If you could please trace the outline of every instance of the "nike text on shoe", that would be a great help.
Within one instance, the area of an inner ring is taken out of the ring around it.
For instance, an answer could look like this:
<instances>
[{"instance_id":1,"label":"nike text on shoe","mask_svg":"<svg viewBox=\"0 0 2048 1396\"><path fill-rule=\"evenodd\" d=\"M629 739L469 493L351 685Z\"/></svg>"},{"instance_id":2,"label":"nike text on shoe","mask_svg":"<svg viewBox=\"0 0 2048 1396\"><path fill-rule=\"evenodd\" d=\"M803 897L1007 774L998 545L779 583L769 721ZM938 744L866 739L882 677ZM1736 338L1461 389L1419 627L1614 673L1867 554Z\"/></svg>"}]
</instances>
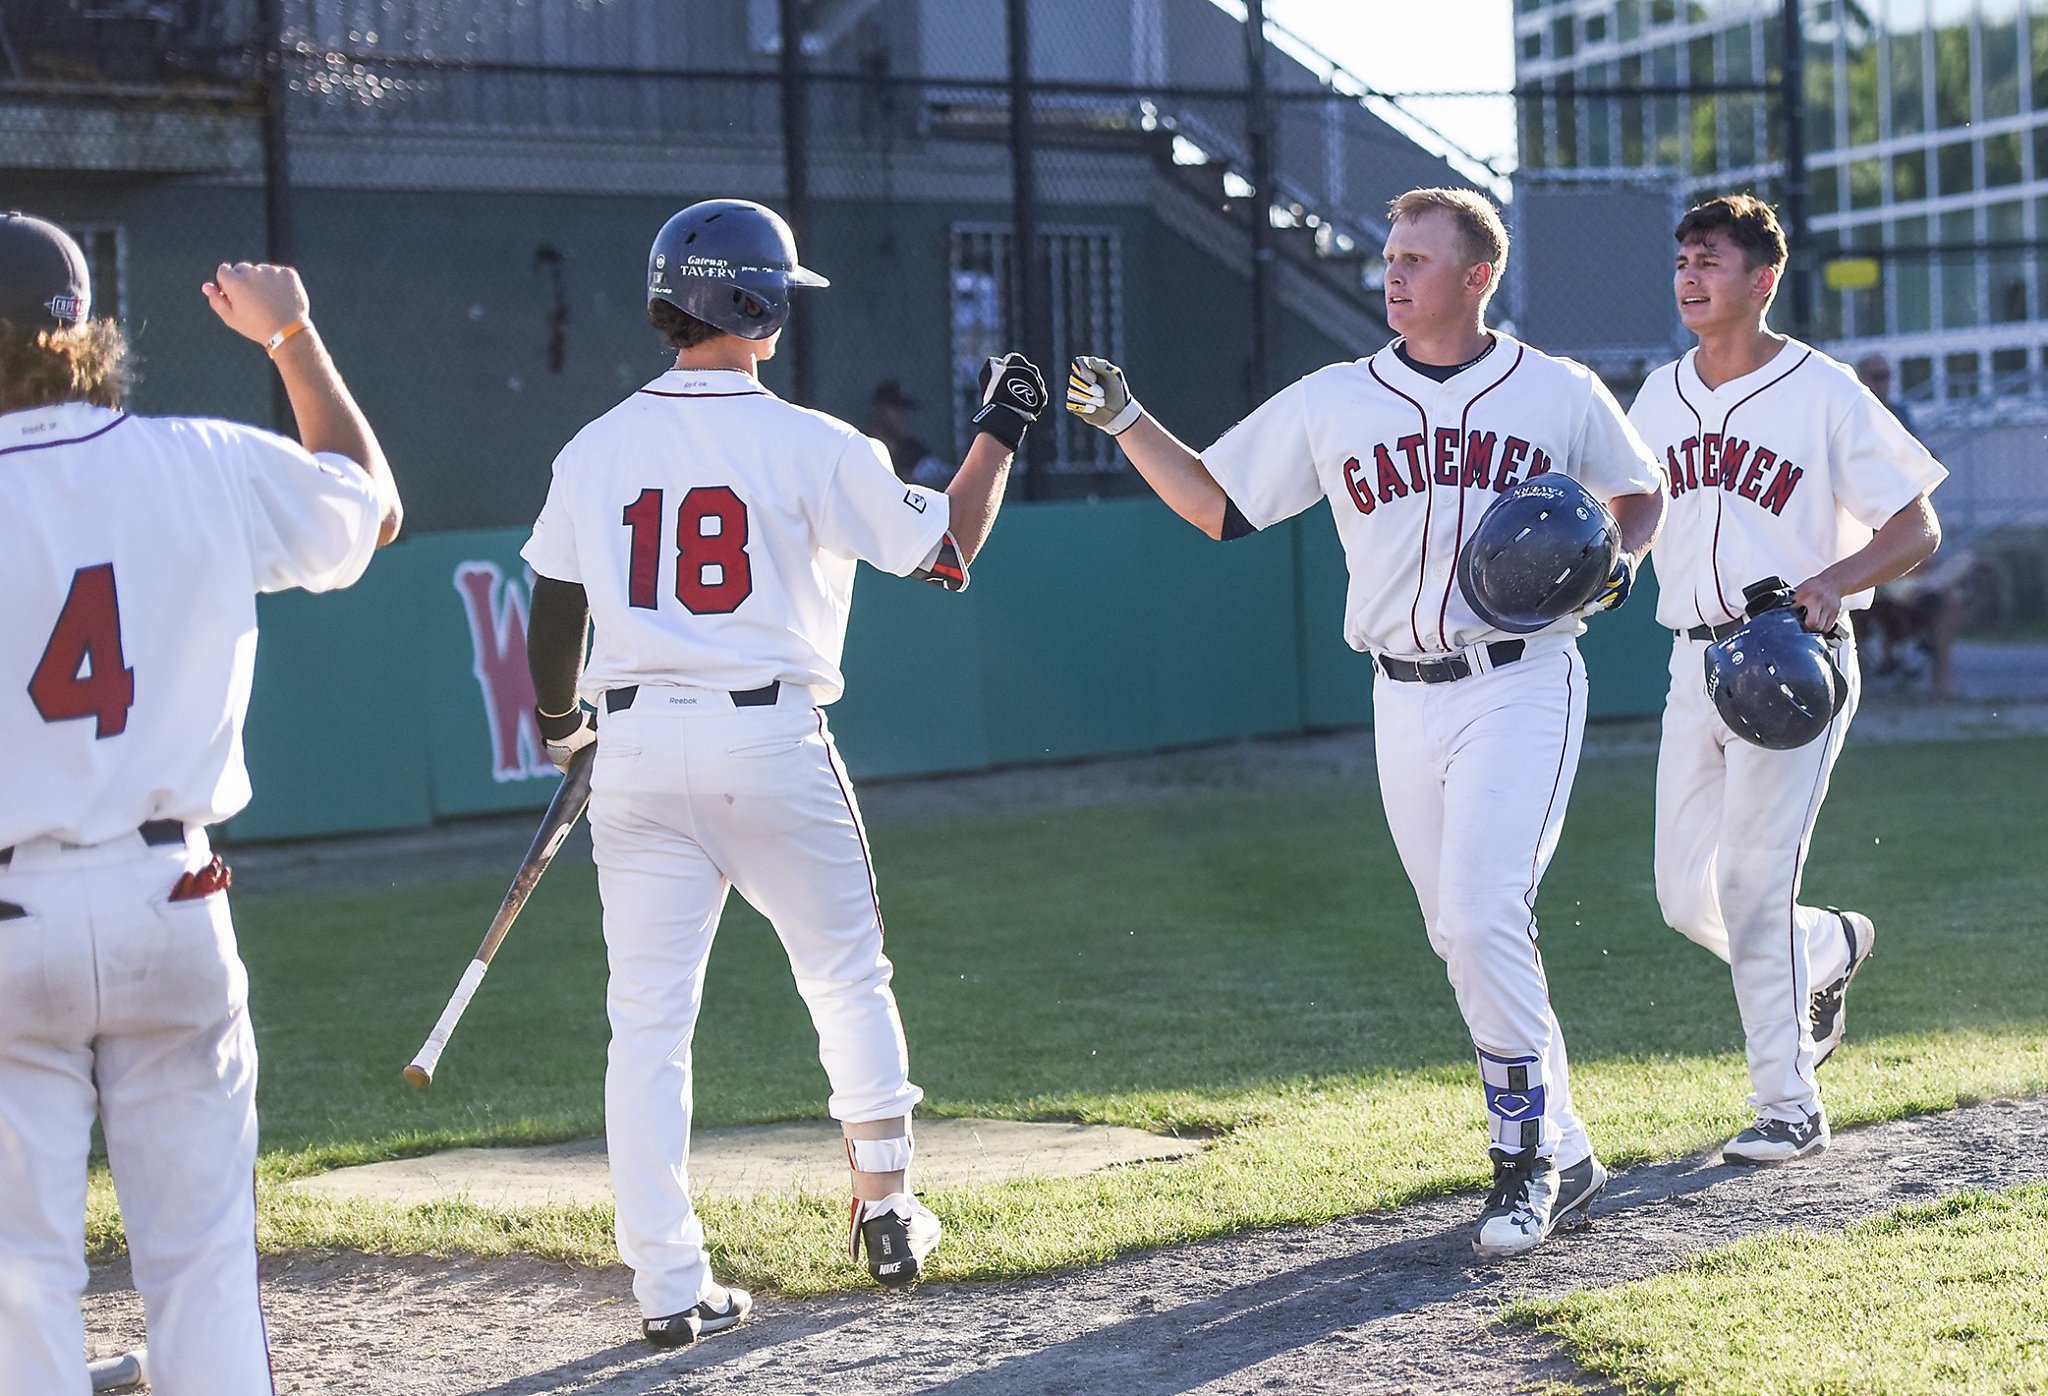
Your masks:
<instances>
[{"instance_id":1,"label":"nike text on shoe","mask_svg":"<svg viewBox=\"0 0 2048 1396\"><path fill-rule=\"evenodd\" d=\"M1523 1254L1541 1244L1550 1233L1559 1189L1559 1175L1553 1160L1537 1156L1533 1150L1510 1151L1497 1148L1489 1151L1494 1167L1494 1180L1471 1245L1481 1257L1500 1258Z\"/></svg>"},{"instance_id":2,"label":"nike text on shoe","mask_svg":"<svg viewBox=\"0 0 2048 1396\"><path fill-rule=\"evenodd\" d=\"M1815 1046L1815 1066L1826 1062L1844 1038L1846 1023L1845 1000L1846 990L1860 968L1869 959L1874 942L1874 927L1868 916L1828 906L1828 911L1837 917L1849 947L1848 967L1841 975L1828 984L1812 992L1810 1000L1810 1023Z\"/></svg>"},{"instance_id":3,"label":"nike text on shoe","mask_svg":"<svg viewBox=\"0 0 2048 1396\"><path fill-rule=\"evenodd\" d=\"M895 1287L908 1285L920 1276L925 1259L936 1246L943 1230L938 1219L914 1197L900 1192L876 1201L853 1201L850 1251L856 1259L865 1244L870 1273L879 1284Z\"/></svg>"},{"instance_id":4,"label":"nike text on shoe","mask_svg":"<svg viewBox=\"0 0 2048 1396\"><path fill-rule=\"evenodd\" d=\"M645 1340L658 1347L678 1347L738 1325L750 1313L752 1301L750 1294L740 1289L725 1286L723 1303L715 1303L708 1298L690 1309L661 1318L644 1319L642 1327Z\"/></svg>"},{"instance_id":5,"label":"nike text on shoe","mask_svg":"<svg viewBox=\"0 0 2048 1396\"><path fill-rule=\"evenodd\" d=\"M1785 1163L1826 1149L1830 1141L1830 1131L1824 1114L1810 1111L1802 1122L1790 1122L1763 1116L1723 1146L1723 1163L1745 1165L1773 1165Z\"/></svg>"},{"instance_id":6,"label":"nike text on shoe","mask_svg":"<svg viewBox=\"0 0 2048 1396\"><path fill-rule=\"evenodd\" d=\"M1608 1179L1607 1171L1595 1156L1589 1154L1583 1161L1570 1167L1559 1170L1557 1196L1553 1209L1551 1228L1553 1232L1589 1224L1591 1203L1604 1188Z\"/></svg>"}]
</instances>

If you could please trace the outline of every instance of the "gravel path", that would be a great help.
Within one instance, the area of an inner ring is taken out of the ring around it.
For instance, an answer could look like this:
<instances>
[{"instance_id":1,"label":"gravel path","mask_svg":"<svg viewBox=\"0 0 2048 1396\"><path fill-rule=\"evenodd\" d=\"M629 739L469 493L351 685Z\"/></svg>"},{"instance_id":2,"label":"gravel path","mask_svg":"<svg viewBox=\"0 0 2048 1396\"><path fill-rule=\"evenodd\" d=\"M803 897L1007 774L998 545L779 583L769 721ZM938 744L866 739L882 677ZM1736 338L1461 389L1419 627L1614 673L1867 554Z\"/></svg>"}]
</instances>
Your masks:
<instances>
[{"instance_id":1,"label":"gravel path","mask_svg":"<svg viewBox=\"0 0 2048 1396\"><path fill-rule=\"evenodd\" d=\"M1589 1229L1558 1237L1531 1258L1505 1265L1475 1264L1467 1243L1475 1196L1442 1198L1391 1213L1175 1247L1029 1282L921 1286L906 1296L867 1291L807 1301L765 1300L747 1325L675 1353L642 1346L626 1273L541 1262L299 1257L269 1265L265 1285L281 1393L291 1396L511 1396L745 1392L749 1396L1052 1395L1178 1396L1182 1393L1505 1393L1578 1372L1549 1339L1496 1322L1500 1305L1513 1298L1617 1283L1664 1271L1692 1252L1787 1223L1825 1228L1964 1188L1994 1188L2047 1179L2048 1099L1993 1103L1841 1133L1828 1153L1786 1170L1727 1169L1709 1157L1635 1168L1613 1179ZM130 1346L141 1334L139 1304L120 1265L98 1270L86 1306L95 1351Z\"/></svg>"}]
</instances>

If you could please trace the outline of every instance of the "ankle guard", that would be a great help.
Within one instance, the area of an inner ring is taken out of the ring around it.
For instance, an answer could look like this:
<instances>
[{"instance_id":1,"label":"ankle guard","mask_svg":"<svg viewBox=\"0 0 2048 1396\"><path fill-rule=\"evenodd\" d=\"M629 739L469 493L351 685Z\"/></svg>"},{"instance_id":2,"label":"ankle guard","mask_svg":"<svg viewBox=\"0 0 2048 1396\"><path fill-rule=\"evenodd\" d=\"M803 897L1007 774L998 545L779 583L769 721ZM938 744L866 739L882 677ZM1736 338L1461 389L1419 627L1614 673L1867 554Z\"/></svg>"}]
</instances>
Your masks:
<instances>
[{"instance_id":1,"label":"ankle guard","mask_svg":"<svg viewBox=\"0 0 2048 1396\"><path fill-rule=\"evenodd\" d=\"M901 1137L881 1139L846 1139L849 1166L853 1171L878 1174L904 1172L909 1168L914 1154L913 1139L907 1134Z\"/></svg>"}]
</instances>

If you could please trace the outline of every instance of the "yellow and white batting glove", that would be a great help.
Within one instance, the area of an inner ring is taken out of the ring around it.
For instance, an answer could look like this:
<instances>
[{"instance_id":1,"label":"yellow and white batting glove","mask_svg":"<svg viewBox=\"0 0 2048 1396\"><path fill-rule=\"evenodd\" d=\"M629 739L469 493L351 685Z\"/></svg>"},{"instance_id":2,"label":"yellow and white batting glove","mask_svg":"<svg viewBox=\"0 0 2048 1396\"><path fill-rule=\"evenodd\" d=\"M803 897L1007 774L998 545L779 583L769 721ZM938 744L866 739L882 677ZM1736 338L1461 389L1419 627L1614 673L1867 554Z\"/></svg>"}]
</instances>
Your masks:
<instances>
[{"instance_id":1,"label":"yellow and white batting glove","mask_svg":"<svg viewBox=\"0 0 2048 1396\"><path fill-rule=\"evenodd\" d=\"M1143 409L1131 393L1122 370L1110 360L1092 356L1078 356L1071 363L1065 401L1066 408L1092 426L1114 436L1119 435L1143 415Z\"/></svg>"},{"instance_id":2,"label":"yellow and white batting glove","mask_svg":"<svg viewBox=\"0 0 2048 1396\"><path fill-rule=\"evenodd\" d=\"M1626 553L1619 558L1602 588L1580 613L1586 615L1618 609L1626 600L1631 592L1636 573L1635 563Z\"/></svg>"}]
</instances>

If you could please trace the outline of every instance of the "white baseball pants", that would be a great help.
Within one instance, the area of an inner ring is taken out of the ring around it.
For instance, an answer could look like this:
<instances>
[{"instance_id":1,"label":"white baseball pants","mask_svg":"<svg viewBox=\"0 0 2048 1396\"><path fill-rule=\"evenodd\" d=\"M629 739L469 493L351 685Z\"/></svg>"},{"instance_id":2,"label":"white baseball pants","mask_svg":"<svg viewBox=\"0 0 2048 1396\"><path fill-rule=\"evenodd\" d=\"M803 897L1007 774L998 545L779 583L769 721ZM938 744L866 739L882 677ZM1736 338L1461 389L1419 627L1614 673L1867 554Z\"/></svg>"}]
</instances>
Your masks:
<instances>
[{"instance_id":1,"label":"white baseball pants","mask_svg":"<svg viewBox=\"0 0 2048 1396\"><path fill-rule=\"evenodd\" d=\"M1584 1127L1572 1108L1565 1043L1549 1001L1534 912L1538 887L1558 844L1580 754L1587 690L1585 667L1574 644L1568 643L1450 683L1399 682L1379 673L1373 692L1377 763L1385 812L1398 851L1417 896L1431 945L1446 964L1451 985L1479 1056L1492 1142L1510 1151L1530 1147L1569 1168L1592 1152ZM1530 647L1555 646L1554 637L1536 637ZM1467 652L1476 666L1485 664L1482 652Z\"/></svg>"},{"instance_id":2,"label":"white baseball pants","mask_svg":"<svg viewBox=\"0 0 2048 1396\"><path fill-rule=\"evenodd\" d=\"M1778 752L1751 745L1729 730L1705 691L1704 654L1708 642L1679 637L1673 645L1656 783L1655 880L1661 911L1668 924L1730 964L1752 1082L1751 1109L1774 1118L1797 1122L1821 1107L1809 1016L1811 990L1846 971L1849 949L1838 918L1824 910L1797 904L1810 838L1834 767L1860 699L1860 669L1852 638L1837 642L1834 657L1849 683L1849 699L1825 734L1802 748Z\"/></svg>"},{"instance_id":3,"label":"white baseball pants","mask_svg":"<svg viewBox=\"0 0 2048 1396\"><path fill-rule=\"evenodd\" d=\"M907 1079L907 1048L895 1000L866 835L823 714L800 688L785 685L775 706L736 708L724 692L644 684L631 708L602 717L590 812L610 966L608 1007L612 1031L606 1083L607 1136L621 1258L635 1271L634 1292L645 1317L672 1315L698 1304L713 1281L688 1189L687 1160L692 1102L690 1053L708 955L728 891L734 887L775 926L816 1029L834 1118L850 1123L907 1116L923 1093Z\"/></svg>"},{"instance_id":4,"label":"white baseball pants","mask_svg":"<svg viewBox=\"0 0 2048 1396\"><path fill-rule=\"evenodd\" d=\"M0 1392L84 1396L89 1391L80 1298L88 1278L83 1231L89 1145L95 1112L101 1121L147 1327L152 1389L159 1396L269 1396L273 1391L264 1321L259 1306L254 1203L256 1053L247 1010L247 978L237 950L225 893L175 904L167 899L179 877L210 859L203 833L180 845L150 848L134 833L105 844L71 849L46 840L22 844L0 876L0 899L27 909L28 917L0 922Z\"/></svg>"}]
</instances>

